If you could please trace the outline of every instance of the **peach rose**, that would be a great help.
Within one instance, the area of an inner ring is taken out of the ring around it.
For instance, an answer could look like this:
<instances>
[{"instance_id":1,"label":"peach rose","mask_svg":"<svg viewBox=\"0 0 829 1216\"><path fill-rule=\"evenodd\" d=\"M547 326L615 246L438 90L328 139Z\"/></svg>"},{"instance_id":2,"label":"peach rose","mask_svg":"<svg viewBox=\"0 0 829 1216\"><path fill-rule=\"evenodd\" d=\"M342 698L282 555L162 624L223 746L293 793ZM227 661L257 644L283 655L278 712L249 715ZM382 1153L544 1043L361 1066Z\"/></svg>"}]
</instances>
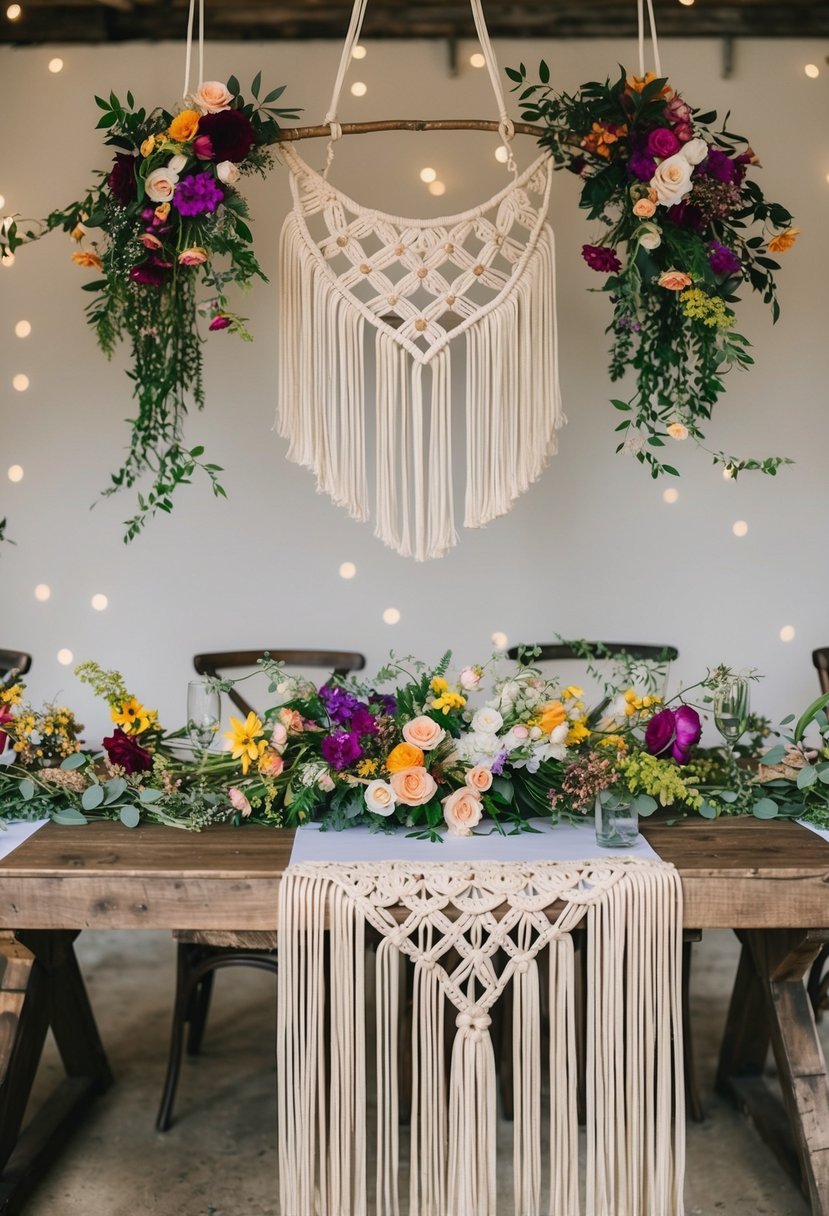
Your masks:
<instances>
[{"instance_id":1,"label":"peach rose","mask_svg":"<svg viewBox=\"0 0 829 1216\"><path fill-rule=\"evenodd\" d=\"M279 710L279 720L287 729L289 733L297 734L302 733L304 726L302 717L298 711L285 707Z\"/></svg>"},{"instance_id":2,"label":"peach rose","mask_svg":"<svg viewBox=\"0 0 829 1216\"><path fill-rule=\"evenodd\" d=\"M155 250L161 248L162 244L161 240L153 234L148 232L144 232L139 235L139 240L146 249Z\"/></svg>"},{"instance_id":3,"label":"peach rose","mask_svg":"<svg viewBox=\"0 0 829 1216\"><path fill-rule=\"evenodd\" d=\"M691 177L693 168L686 156L681 151L666 158L658 164L649 185L656 191L658 203L669 208L683 199L692 189Z\"/></svg>"},{"instance_id":4,"label":"peach rose","mask_svg":"<svg viewBox=\"0 0 829 1216\"><path fill-rule=\"evenodd\" d=\"M444 817L450 834L460 836L467 836L472 834L472 829L480 822L482 815L482 806L480 796L477 792L466 787L457 790L443 799Z\"/></svg>"},{"instance_id":5,"label":"peach rose","mask_svg":"<svg viewBox=\"0 0 829 1216\"><path fill-rule=\"evenodd\" d=\"M273 778L278 777L283 771L285 767L283 757L276 752L268 750L260 757L258 766L261 773L266 776Z\"/></svg>"},{"instance_id":6,"label":"peach rose","mask_svg":"<svg viewBox=\"0 0 829 1216\"><path fill-rule=\"evenodd\" d=\"M72 261L78 266L89 269L102 270L102 261L99 255L90 251L82 251L71 254Z\"/></svg>"},{"instance_id":7,"label":"peach rose","mask_svg":"<svg viewBox=\"0 0 829 1216\"><path fill-rule=\"evenodd\" d=\"M423 715L413 719L404 725L402 731L404 739L409 743L420 749L424 752L432 750L442 742L447 732L428 716Z\"/></svg>"},{"instance_id":8,"label":"peach rose","mask_svg":"<svg viewBox=\"0 0 829 1216\"><path fill-rule=\"evenodd\" d=\"M655 214L656 208L655 203L649 198L641 198L636 201L632 208L633 212L637 217L647 219L651 217Z\"/></svg>"},{"instance_id":9,"label":"peach rose","mask_svg":"<svg viewBox=\"0 0 829 1216\"><path fill-rule=\"evenodd\" d=\"M233 96L224 84L218 81L206 81L201 83L196 91L192 96L193 103L205 113L216 113L228 109Z\"/></svg>"},{"instance_id":10,"label":"peach rose","mask_svg":"<svg viewBox=\"0 0 829 1216\"><path fill-rule=\"evenodd\" d=\"M244 817L248 817L251 813L251 804L243 793L237 787L230 787L228 790L228 796L232 806Z\"/></svg>"},{"instance_id":11,"label":"peach rose","mask_svg":"<svg viewBox=\"0 0 829 1216\"><path fill-rule=\"evenodd\" d=\"M437 789L436 782L423 766L413 766L393 773L390 780L391 787L398 801L409 806L421 805L431 800Z\"/></svg>"},{"instance_id":12,"label":"peach rose","mask_svg":"<svg viewBox=\"0 0 829 1216\"><path fill-rule=\"evenodd\" d=\"M168 132L168 138L177 143L187 143L194 139L198 130L198 126L201 116L196 110L186 109L178 114L171 122Z\"/></svg>"},{"instance_id":13,"label":"peach rose","mask_svg":"<svg viewBox=\"0 0 829 1216\"><path fill-rule=\"evenodd\" d=\"M493 780L491 771L483 765L478 765L467 771L465 777L466 785L472 790L480 793L485 792L491 788Z\"/></svg>"},{"instance_id":14,"label":"peach rose","mask_svg":"<svg viewBox=\"0 0 829 1216\"><path fill-rule=\"evenodd\" d=\"M181 252L178 256L178 261L180 265L187 266L195 266L200 265L206 262L208 258L206 250L201 247L191 247Z\"/></svg>"},{"instance_id":15,"label":"peach rose","mask_svg":"<svg viewBox=\"0 0 829 1216\"><path fill-rule=\"evenodd\" d=\"M658 285L668 290L675 291L681 291L692 285L692 279L688 274L672 268L664 272L658 280Z\"/></svg>"},{"instance_id":16,"label":"peach rose","mask_svg":"<svg viewBox=\"0 0 829 1216\"><path fill-rule=\"evenodd\" d=\"M154 211L154 216L159 222L163 222L168 218L170 211L170 203L163 203L156 207Z\"/></svg>"},{"instance_id":17,"label":"peach rose","mask_svg":"<svg viewBox=\"0 0 829 1216\"><path fill-rule=\"evenodd\" d=\"M160 167L150 172L145 179L145 189L147 197L154 202L159 203L169 202L172 198L179 180L179 174L168 167Z\"/></svg>"},{"instance_id":18,"label":"peach rose","mask_svg":"<svg viewBox=\"0 0 829 1216\"><path fill-rule=\"evenodd\" d=\"M420 747L408 742L404 742L396 746L390 753L386 762L386 768L391 774L407 769L423 766L424 754Z\"/></svg>"},{"instance_id":19,"label":"peach rose","mask_svg":"<svg viewBox=\"0 0 829 1216\"><path fill-rule=\"evenodd\" d=\"M666 430L669 435L676 440L685 440L688 436L688 429L682 422L675 421L666 426Z\"/></svg>"}]
</instances>

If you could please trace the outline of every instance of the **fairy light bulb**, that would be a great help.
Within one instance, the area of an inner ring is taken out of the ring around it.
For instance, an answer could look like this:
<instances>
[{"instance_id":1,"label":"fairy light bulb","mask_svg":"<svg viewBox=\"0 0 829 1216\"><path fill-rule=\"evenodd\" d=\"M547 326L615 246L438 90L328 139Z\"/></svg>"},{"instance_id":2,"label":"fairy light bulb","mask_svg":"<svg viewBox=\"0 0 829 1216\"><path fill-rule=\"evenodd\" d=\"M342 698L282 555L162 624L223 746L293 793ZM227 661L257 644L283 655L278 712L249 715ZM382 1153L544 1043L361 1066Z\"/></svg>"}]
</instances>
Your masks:
<instances>
[{"instance_id":1,"label":"fairy light bulb","mask_svg":"<svg viewBox=\"0 0 829 1216\"><path fill-rule=\"evenodd\" d=\"M34 588L34 597L40 602L45 602L49 600L51 596L51 589L49 585L41 583Z\"/></svg>"},{"instance_id":2,"label":"fairy light bulb","mask_svg":"<svg viewBox=\"0 0 829 1216\"><path fill-rule=\"evenodd\" d=\"M9 21L16 21L22 15L22 8L20 4L15 3L8 6L6 10L6 16Z\"/></svg>"},{"instance_id":3,"label":"fairy light bulb","mask_svg":"<svg viewBox=\"0 0 829 1216\"><path fill-rule=\"evenodd\" d=\"M356 60L361 60L365 58L367 54L367 47L360 45L356 45L352 51L352 58Z\"/></svg>"},{"instance_id":4,"label":"fairy light bulb","mask_svg":"<svg viewBox=\"0 0 829 1216\"><path fill-rule=\"evenodd\" d=\"M743 520L736 520L732 527L732 531L735 537L741 538L747 535L749 528L748 523Z\"/></svg>"},{"instance_id":5,"label":"fairy light bulb","mask_svg":"<svg viewBox=\"0 0 829 1216\"><path fill-rule=\"evenodd\" d=\"M63 70L64 62L60 57L53 57L48 64L48 69L50 73L55 74L59 73Z\"/></svg>"},{"instance_id":6,"label":"fairy light bulb","mask_svg":"<svg viewBox=\"0 0 829 1216\"><path fill-rule=\"evenodd\" d=\"M398 624L401 618L401 612L396 608L390 607L385 609L382 615L382 619L386 624L393 625Z\"/></svg>"},{"instance_id":7,"label":"fairy light bulb","mask_svg":"<svg viewBox=\"0 0 829 1216\"><path fill-rule=\"evenodd\" d=\"M72 651L67 648L62 648L57 653L57 660L61 665L68 666L73 662L74 656Z\"/></svg>"},{"instance_id":8,"label":"fairy light bulb","mask_svg":"<svg viewBox=\"0 0 829 1216\"><path fill-rule=\"evenodd\" d=\"M350 580L354 578L356 574L356 566L353 562L347 561L341 564L339 568L339 576L345 580Z\"/></svg>"},{"instance_id":9,"label":"fairy light bulb","mask_svg":"<svg viewBox=\"0 0 829 1216\"><path fill-rule=\"evenodd\" d=\"M22 339L28 337L31 333L32 328L31 323L27 320L21 320L16 323L14 331L16 336Z\"/></svg>"},{"instance_id":10,"label":"fairy light bulb","mask_svg":"<svg viewBox=\"0 0 829 1216\"><path fill-rule=\"evenodd\" d=\"M109 601L107 596L98 592L97 594L93 595L90 602L93 609L100 612L105 610L108 606Z\"/></svg>"},{"instance_id":11,"label":"fairy light bulb","mask_svg":"<svg viewBox=\"0 0 829 1216\"><path fill-rule=\"evenodd\" d=\"M794 627L790 625L785 625L780 629L779 634L780 640L786 643L790 642L796 637L796 631Z\"/></svg>"},{"instance_id":12,"label":"fairy light bulb","mask_svg":"<svg viewBox=\"0 0 829 1216\"><path fill-rule=\"evenodd\" d=\"M424 167L419 174L420 180L424 183L429 184L433 182L437 179L437 171L431 167Z\"/></svg>"},{"instance_id":13,"label":"fairy light bulb","mask_svg":"<svg viewBox=\"0 0 829 1216\"><path fill-rule=\"evenodd\" d=\"M491 642L498 650L506 650L508 646L509 642L507 634L501 631L492 632L491 638Z\"/></svg>"},{"instance_id":14,"label":"fairy light bulb","mask_svg":"<svg viewBox=\"0 0 829 1216\"><path fill-rule=\"evenodd\" d=\"M484 55L479 52L472 53L469 58L469 64L474 68L479 69L484 67L486 61Z\"/></svg>"},{"instance_id":15,"label":"fairy light bulb","mask_svg":"<svg viewBox=\"0 0 829 1216\"><path fill-rule=\"evenodd\" d=\"M811 79L815 79L819 77L820 73L819 67L816 64L810 63L804 66L804 72L807 77Z\"/></svg>"},{"instance_id":16,"label":"fairy light bulb","mask_svg":"<svg viewBox=\"0 0 829 1216\"><path fill-rule=\"evenodd\" d=\"M366 83L362 81L355 81L351 86L351 94L356 97L361 97L365 95L368 87Z\"/></svg>"},{"instance_id":17,"label":"fairy light bulb","mask_svg":"<svg viewBox=\"0 0 829 1216\"><path fill-rule=\"evenodd\" d=\"M30 387L30 381L27 375L23 373L17 373L12 380L12 384L14 389L19 392L24 392Z\"/></svg>"},{"instance_id":18,"label":"fairy light bulb","mask_svg":"<svg viewBox=\"0 0 829 1216\"><path fill-rule=\"evenodd\" d=\"M429 184L428 189L430 194L438 197L444 195L446 191L446 184L439 180L435 180Z\"/></svg>"},{"instance_id":19,"label":"fairy light bulb","mask_svg":"<svg viewBox=\"0 0 829 1216\"><path fill-rule=\"evenodd\" d=\"M679 498L679 491L675 488L668 488L663 491L662 497L664 502L668 504L673 504L677 502Z\"/></svg>"},{"instance_id":20,"label":"fairy light bulb","mask_svg":"<svg viewBox=\"0 0 829 1216\"><path fill-rule=\"evenodd\" d=\"M16 483L20 482L23 479L24 473L23 467L18 464L14 464L8 468L7 473L9 481Z\"/></svg>"}]
</instances>

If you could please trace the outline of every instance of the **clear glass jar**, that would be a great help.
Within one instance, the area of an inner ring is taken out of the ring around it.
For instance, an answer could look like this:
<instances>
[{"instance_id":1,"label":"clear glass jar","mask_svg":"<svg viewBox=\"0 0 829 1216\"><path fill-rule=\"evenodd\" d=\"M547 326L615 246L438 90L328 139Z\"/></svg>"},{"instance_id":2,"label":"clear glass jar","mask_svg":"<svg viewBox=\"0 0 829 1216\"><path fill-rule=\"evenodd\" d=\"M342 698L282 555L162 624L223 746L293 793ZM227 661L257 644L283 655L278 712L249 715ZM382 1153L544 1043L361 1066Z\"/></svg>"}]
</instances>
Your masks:
<instances>
[{"instance_id":1,"label":"clear glass jar","mask_svg":"<svg viewBox=\"0 0 829 1216\"><path fill-rule=\"evenodd\" d=\"M602 848L624 848L633 846L639 837L639 818L635 804L622 802L610 791L604 791L605 797L603 802L601 794L596 796L595 809L595 827L597 843Z\"/></svg>"}]
</instances>

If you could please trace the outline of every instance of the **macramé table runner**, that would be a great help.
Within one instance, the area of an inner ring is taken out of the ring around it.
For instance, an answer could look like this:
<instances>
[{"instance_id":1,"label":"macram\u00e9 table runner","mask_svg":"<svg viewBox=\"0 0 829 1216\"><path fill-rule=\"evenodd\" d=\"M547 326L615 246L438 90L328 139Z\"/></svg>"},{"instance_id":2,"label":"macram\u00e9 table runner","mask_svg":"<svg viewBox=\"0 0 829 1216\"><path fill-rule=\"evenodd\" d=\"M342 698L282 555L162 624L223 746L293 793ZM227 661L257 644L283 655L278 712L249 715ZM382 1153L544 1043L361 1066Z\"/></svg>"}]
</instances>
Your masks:
<instances>
[{"instance_id":1,"label":"macram\u00e9 table runner","mask_svg":"<svg viewBox=\"0 0 829 1216\"><path fill-rule=\"evenodd\" d=\"M495 1004L512 1001L514 1108L514 1216L577 1216L581 1209L578 1163L574 928L587 927L586 1216L681 1216L684 1166L684 1117L680 1003L682 920L680 879L673 867L662 862L615 858L611 861L504 863L305 863L288 867L281 884L277 1050L281 1213L288 1216L492 1216L496 1215L496 1062L490 1027ZM400 1162L398 1048L401 958L413 963L412 1078L408 1208L397 1191ZM379 936L375 965L375 1066L367 1066L366 971L367 930ZM367 1110L370 1085L377 1106L376 1173L370 1186L367 1162ZM542 1198L542 1068L549 1079L548 1185ZM444 1034L454 1022L454 1036L447 1070ZM548 1013L549 1035L542 1034L542 1008Z\"/></svg>"}]
</instances>

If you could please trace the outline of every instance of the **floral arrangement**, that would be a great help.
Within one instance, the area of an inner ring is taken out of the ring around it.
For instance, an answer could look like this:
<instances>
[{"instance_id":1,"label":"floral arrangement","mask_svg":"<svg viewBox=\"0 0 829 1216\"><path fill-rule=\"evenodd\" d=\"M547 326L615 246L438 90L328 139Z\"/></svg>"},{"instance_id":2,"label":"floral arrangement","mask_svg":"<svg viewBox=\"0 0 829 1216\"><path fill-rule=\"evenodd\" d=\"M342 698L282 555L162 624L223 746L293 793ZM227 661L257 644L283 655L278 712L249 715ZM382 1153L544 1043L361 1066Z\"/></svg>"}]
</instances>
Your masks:
<instances>
[{"instance_id":1,"label":"floral arrangement","mask_svg":"<svg viewBox=\"0 0 829 1216\"><path fill-rule=\"evenodd\" d=\"M203 447L186 447L183 430L189 401L203 407L201 320L209 332L226 330L250 341L244 318L229 309L229 286L246 287L263 274L254 253L247 206L239 185L246 174L265 173L273 161L269 148L279 137L278 120L297 117L294 110L274 108L285 87L273 89L260 100L261 72L251 84L252 101L243 98L238 80L202 82L178 111L137 108L131 92L123 104L115 94L94 98L101 112L97 126L106 132L105 143L115 149L113 162L83 198L51 214L38 226L22 228L17 220L3 222L0 245L10 250L57 227L69 233L78 247L71 257L79 267L99 274L84 286L93 296L86 313L102 351L110 358L121 339L131 343L131 377L137 405L127 456L106 494L134 485L147 472L153 477L150 490L138 494L137 513L126 522L125 541L131 540L154 513L171 511L174 489L189 482L198 467L208 475L215 495L225 495L218 478L220 466L202 461Z\"/></svg>"},{"instance_id":2,"label":"floral arrangement","mask_svg":"<svg viewBox=\"0 0 829 1216\"><path fill-rule=\"evenodd\" d=\"M435 841L448 833L532 831L533 820L592 815L599 800L609 810L632 808L643 817L665 808L675 823L692 813L708 818L750 814L760 819L796 817L829 827L829 695L817 699L800 717L784 719L776 733L764 719L750 718L742 742L731 750L701 746L703 723L721 688L736 677L723 665L667 701L660 694L662 671L659 667L636 668L622 654L596 708L589 712L579 686L562 687L534 665L535 652L526 650L515 665L505 666L501 657L452 672L448 653L432 668L413 658L392 659L371 684L335 679L321 686L291 678L266 655L260 662L280 700L260 716L231 717L223 751L183 751L183 731L165 733L156 716L128 690L120 674L86 662L77 672L109 706L114 729L99 754L84 750L72 711L52 705L37 713L24 702L20 681L0 689L0 819L51 817L59 823L82 823L91 818L118 819L131 828L146 820L197 830L222 819L290 828L314 820L335 830L362 823L382 831L398 826ZM216 681L226 691L233 683Z\"/></svg>"},{"instance_id":3,"label":"floral arrangement","mask_svg":"<svg viewBox=\"0 0 829 1216\"><path fill-rule=\"evenodd\" d=\"M691 438L702 446L706 424L724 387L723 375L732 367L747 368L752 362L747 339L735 330L737 293L746 282L771 306L773 321L779 314L774 275L780 264L771 257L791 249L799 232L785 207L768 201L748 172L760 163L745 138L725 128L713 129L718 115L695 109L663 78L633 76L623 69L616 82L588 82L571 95L552 90L548 65L542 61L537 82L529 83L526 68L509 69L525 120L547 125L540 142L551 149L557 167L568 169L582 179L580 205L607 228L595 243L583 245L582 254L590 269L603 276L602 288L612 300L610 377L617 382L633 367L637 388L631 400L614 399L612 405L625 416L616 428L621 438L617 450L634 455L655 476L679 473L662 450L672 442ZM734 477L748 468L774 475L787 458L742 458L711 450L712 459Z\"/></svg>"}]
</instances>

